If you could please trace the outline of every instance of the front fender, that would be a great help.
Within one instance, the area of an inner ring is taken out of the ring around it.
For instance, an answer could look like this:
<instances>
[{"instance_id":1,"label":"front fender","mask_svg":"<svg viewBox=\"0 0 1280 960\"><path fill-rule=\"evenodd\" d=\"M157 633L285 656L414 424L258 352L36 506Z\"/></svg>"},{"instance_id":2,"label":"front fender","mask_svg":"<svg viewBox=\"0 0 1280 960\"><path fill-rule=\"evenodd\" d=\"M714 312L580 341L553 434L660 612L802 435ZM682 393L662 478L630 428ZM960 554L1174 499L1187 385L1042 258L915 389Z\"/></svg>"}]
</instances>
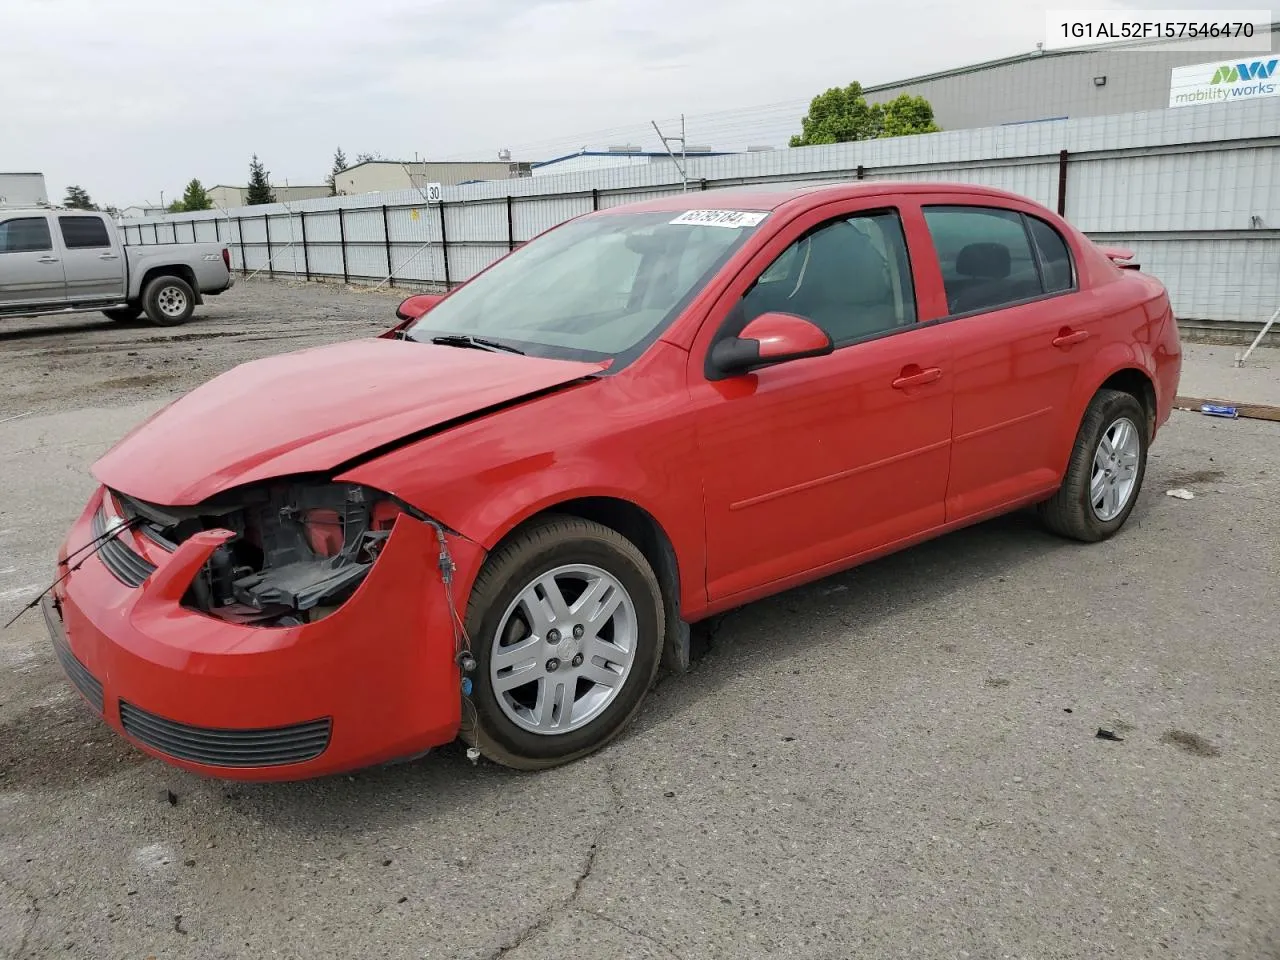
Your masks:
<instances>
[{"instance_id":1,"label":"front fender","mask_svg":"<svg viewBox=\"0 0 1280 960\"><path fill-rule=\"evenodd\" d=\"M558 505L582 498L609 498L624 501L648 513L664 532L676 555L683 612L693 615L705 602L705 539L701 481L689 471L698 461L695 432L683 397L661 384L657 376L638 382L605 381L589 397L577 391L554 394L474 421L390 452L341 474L338 481L366 484L393 494L490 551L521 523Z\"/></svg>"}]
</instances>

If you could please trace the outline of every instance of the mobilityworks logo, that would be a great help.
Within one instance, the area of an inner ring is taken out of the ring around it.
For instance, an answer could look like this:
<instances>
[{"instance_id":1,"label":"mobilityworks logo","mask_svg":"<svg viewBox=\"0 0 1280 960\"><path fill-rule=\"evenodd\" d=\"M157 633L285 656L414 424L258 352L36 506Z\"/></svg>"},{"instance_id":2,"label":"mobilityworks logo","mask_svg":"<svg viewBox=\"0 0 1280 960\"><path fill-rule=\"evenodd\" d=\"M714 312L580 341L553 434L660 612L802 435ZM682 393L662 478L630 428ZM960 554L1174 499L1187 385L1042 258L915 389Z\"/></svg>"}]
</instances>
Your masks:
<instances>
[{"instance_id":1,"label":"mobilityworks logo","mask_svg":"<svg viewBox=\"0 0 1280 960\"><path fill-rule=\"evenodd\" d=\"M1265 62L1260 60L1247 63L1240 63L1233 66L1229 65L1218 66L1210 84L1233 84L1243 81L1261 79L1269 79L1273 76L1280 61L1275 59Z\"/></svg>"},{"instance_id":2,"label":"mobilityworks logo","mask_svg":"<svg viewBox=\"0 0 1280 960\"><path fill-rule=\"evenodd\" d=\"M1226 65L1220 61L1172 68L1169 107L1214 103L1225 103L1280 96L1280 58L1270 58Z\"/></svg>"}]
</instances>

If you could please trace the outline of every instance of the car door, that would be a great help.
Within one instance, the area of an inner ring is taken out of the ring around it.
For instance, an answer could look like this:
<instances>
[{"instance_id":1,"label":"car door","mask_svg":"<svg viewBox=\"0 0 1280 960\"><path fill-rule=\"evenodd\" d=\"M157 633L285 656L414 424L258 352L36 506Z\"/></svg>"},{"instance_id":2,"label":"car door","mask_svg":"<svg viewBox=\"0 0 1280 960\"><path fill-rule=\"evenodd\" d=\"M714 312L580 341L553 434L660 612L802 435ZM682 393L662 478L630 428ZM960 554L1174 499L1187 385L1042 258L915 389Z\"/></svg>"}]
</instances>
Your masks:
<instances>
[{"instance_id":1,"label":"car door","mask_svg":"<svg viewBox=\"0 0 1280 960\"><path fill-rule=\"evenodd\" d=\"M838 568L857 557L910 538L943 523L951 418L951 346L944 326L918 324L910 251L900 212L892 206L863 210L846 203L811 212L782 230L730 285L705 322L691 354L694 405L705 506L708 593L712 603L792 577ZM709 379L702 359L718 339L736 334L750 320L769 310L802 315L826 329L837 348L830 355L787 362L719 380Z\"/></svg>"},{"instance_id":2,"label":"car door","mask_svg":"<svg viewBox=\"0 0 1280 960\"><path fill-rule=\"evenodd\" d=\"M1102 317L1094 297L1080 289L1074 257L1062 233L1030 205L993 205L989 197L966 202L953 196L922 197L922 211L936 255L925 268L939 271L954 343L954 421L947 501L948 522L995 512L1006 505L1054 490L1059 480L1063 418L1073 415L1068 404L1074 382L1100 345Z\"/></svg>"},{"instance_id":3,"label":"car door","mask_svg":"<svg viewBox=\"0 0 1280 960\"><path fill-rule=\"evenodd\" d=\"M68 299L73 301L108 300L119 302L125 298L125 273L123 256L117 240L101 214L58 214L57 221L63 248L64 268Z\"/></svg>"},{"instance_id":4,"label":"car door","mask_svg":"<svg viewBox=\"0 0 1280 960\"><path fill-rule=\"evenodd\" d=\"M5 217L0 214L0 309L30 306L40 307L60 303L66 295L62 261L55 250L47 216L43 214L22 214Z\"/></svg>"}]
</instances>

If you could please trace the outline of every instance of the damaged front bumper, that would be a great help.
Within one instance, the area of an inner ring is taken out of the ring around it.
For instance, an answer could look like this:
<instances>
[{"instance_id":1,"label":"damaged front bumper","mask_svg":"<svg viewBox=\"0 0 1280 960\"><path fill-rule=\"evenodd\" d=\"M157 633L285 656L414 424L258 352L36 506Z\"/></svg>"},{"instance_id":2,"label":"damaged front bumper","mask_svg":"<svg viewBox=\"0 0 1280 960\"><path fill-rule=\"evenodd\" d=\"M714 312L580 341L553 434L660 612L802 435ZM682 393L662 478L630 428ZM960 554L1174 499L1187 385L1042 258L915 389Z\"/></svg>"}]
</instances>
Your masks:
<instances>
[{"instance_id":1,"label":"damaged front bumper","mask_svg":"<svg viewBox=\"0 0 1280 960\"><path fill-rule=\"evenodd\" d=\"M237 622L190 607L192 584L207 571L210 558L233 534L224 530L202 531L166 548L142 532L126 528L97 554L78 564L55 589L43 608L58 657L73 684L108 724L146 752L194 772L231 779L288 780L320 776L418 755L457 736L461 705L454 624L437 559L442 550L433 525L403 513L397 516L366 576L341 603L312 622L290 625ZM463 537L445 534L446 547L464 584L483 561L483 549ZM67 538L73 549L94 539L106 491L98 490ZM66 546L59 554L59 572L65 572Z\"/></svg>"}]
</instances>

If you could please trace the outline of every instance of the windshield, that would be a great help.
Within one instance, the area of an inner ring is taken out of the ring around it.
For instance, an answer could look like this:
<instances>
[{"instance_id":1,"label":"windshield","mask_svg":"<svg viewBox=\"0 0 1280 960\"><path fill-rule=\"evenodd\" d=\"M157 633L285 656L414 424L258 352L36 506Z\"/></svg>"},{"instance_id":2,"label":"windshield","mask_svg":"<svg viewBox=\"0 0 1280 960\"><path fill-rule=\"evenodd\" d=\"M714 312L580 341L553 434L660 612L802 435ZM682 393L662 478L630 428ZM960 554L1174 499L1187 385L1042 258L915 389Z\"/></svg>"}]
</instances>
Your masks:
<instances>
[{"instance_id":1,"label":"windshield","mask_svg":"<svg viewBox=\"0 0 1280 960\"><path fill-rule=\"evenodd\" d=\"M705 211L703 212L620 213L574 220L528 243L438 304L407 330L408 338L425 342L441 336L467 336L513 346L529 354L576 359L631 358L652 341L768 214L762 212L742 213L735 217L707 217Z\"/></svg>"}]
</instances>

